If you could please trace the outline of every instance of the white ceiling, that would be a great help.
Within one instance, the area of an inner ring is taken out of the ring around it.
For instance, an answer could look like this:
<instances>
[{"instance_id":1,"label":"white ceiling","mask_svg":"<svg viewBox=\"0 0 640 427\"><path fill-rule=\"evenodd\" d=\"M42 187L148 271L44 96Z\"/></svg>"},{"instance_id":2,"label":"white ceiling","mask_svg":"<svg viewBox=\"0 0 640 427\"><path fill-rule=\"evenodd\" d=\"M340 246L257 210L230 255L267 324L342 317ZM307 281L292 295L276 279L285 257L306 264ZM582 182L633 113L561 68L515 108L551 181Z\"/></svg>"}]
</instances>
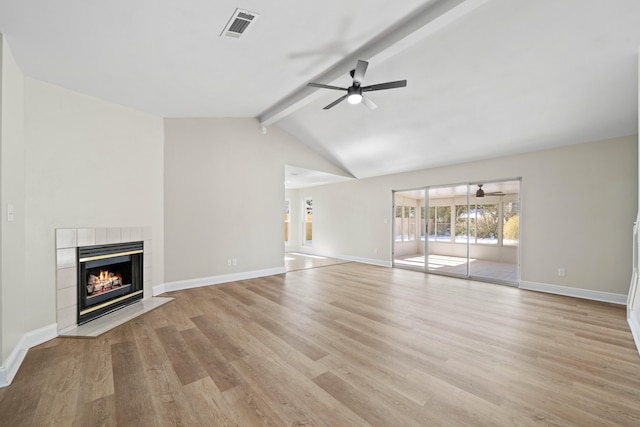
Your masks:
<instances>
[{"instance_id":1,"label":"white ceiling","mask_svg":"<svg viewBox=\"0 0 640 427\"><path fill-rule=\"evenodd\" d=\"M638 48L640 44L640 0L406 0L401 2L367 0L308 2L244 0L240 3L228 1L118 0L99 2L76 0L0 0L0 31L6 36L15 58L26 75L162 117L256 117L266 125L283 128L357 178L407 171L638 133ZM369 94L380 108L373 110L344 102L327 112L321 108L340 96L340 92L305 88L309 81L345 86L350 84L348 73L358 59L370 61L364 84L407 79L408 87ZM242 39L223 38L219 35L237 6L261 15Z\"/></svg>"}]
</instances>

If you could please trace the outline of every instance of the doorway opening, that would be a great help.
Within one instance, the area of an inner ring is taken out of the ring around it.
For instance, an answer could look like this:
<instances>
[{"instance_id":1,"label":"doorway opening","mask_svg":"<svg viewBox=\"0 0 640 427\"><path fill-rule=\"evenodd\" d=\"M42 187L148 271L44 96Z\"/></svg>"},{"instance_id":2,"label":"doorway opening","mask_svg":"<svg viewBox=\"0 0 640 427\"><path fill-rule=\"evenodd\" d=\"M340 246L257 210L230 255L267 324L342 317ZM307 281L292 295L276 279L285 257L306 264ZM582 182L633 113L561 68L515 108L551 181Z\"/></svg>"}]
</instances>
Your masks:
<instances>
[{"instance_id":1,"label":"doorway opening","mask_svg":"<svg viewBox=\"0 0 640 427\"><path fill-rule=\"evenodd\" d=\"M313 211L313 200L309 197L305 197L303 201L303 216L302 220L303 230L303 235L302 246L312 246L312 233Z\"/></svg>"},{"instance_id":2,"label":"doorway opening","mask_svg":"<svg viewBox=\"0 0 640 427\"><path fill-rule=\"evenodd\" d=\"M393 266L432 273L517 286L519 280L520 214L520 179L428 187L393 192L394 208L393 235Z\"/></svg>"}]
</instances>

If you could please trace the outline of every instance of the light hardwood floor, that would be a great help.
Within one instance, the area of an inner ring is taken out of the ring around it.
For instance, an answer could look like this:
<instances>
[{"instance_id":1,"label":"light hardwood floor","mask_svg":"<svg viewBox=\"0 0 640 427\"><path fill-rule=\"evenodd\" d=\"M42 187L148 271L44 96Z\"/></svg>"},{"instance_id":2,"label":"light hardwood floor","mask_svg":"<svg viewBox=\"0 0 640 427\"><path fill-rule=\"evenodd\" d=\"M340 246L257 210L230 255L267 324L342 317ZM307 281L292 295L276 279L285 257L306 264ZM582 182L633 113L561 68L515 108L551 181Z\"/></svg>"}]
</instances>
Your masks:
<instances>
[{"instance_id":1,"label":"light hardwood floor","mask_svg":"<svg viewBox=\"0 0 640 427\"><path fill-rule=\"evenodd\" d=\"M397 269L348 263L167 294L177 299L95 339L58 338L30 350L12 385L0 390L0 426L182 425L195 426L241 425L420 426L640 425L640 359L625 320L624 307Z\"/></svg>"},{"instance_id":2,"label":"light hardwood floor","mask_svg":"<svg viewBox=\"0 0 640 427\"><path fill-rule=\"evenodd\" d=\"M349 262L350 261L318 255L307 254L295 252L286 252L284 258L285 268L287 272L311 268L321 267Z\"/></svg>"}]
</instances>

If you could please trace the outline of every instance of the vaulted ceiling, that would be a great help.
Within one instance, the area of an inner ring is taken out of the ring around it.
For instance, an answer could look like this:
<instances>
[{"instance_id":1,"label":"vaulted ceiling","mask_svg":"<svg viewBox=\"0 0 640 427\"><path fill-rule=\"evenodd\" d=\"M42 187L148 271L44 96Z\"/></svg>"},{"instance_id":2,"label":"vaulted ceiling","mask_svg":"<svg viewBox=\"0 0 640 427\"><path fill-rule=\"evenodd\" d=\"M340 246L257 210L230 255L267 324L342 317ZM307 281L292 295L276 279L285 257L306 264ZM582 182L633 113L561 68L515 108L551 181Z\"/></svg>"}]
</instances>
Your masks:
<instances>
[{"instance_id":1,"label":"vaulted ceiling","mask_svg":"<svg viewBox=\"0 0 640 427\"><path fill-rule=\"evenodd\" d=\"M255 117L267 128L277 125L358 178L407 171L638 133L638 48L640 44L640 2L636 0L407 0L403 1L369 0L306 2L245 0L241 1L115 0L96 2L73 0L1 0L0 27L25 75L162 117ZM373 110L344 102L329 110L322 109L342 93L305 87L311 81L346 87L352 82L348 74L359 58L370 62L364 84L407 79L408 87L369 93L379 108ZM260 15L239 39L219 36L237 7Z\"/></svg>"}]
</instances>

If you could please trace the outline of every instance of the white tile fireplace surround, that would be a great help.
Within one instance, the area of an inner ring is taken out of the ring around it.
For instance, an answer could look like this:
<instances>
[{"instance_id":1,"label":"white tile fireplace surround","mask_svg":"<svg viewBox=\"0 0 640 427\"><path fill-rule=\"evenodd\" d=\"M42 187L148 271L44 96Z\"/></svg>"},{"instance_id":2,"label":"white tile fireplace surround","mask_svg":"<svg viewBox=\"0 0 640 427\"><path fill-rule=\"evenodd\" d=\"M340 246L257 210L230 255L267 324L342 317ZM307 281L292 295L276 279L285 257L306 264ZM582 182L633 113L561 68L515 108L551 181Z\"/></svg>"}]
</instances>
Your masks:
<instances>
[{"instance_id":1,"label":"white tile fireplace surround","mask_svg":"<svg viewBox=\"0 0 640 427\"><path fill-rule=\"evenodd\" d=\"M143 292L146 297L152 296L151 282L152 276L152 252L152 227L114 227L110 228L56 228L56 246L57 326L59 335L77 327L77 261L76 252L78 247L139 241L144 241L143 274Z\"/></svg>"}]
</instances>

